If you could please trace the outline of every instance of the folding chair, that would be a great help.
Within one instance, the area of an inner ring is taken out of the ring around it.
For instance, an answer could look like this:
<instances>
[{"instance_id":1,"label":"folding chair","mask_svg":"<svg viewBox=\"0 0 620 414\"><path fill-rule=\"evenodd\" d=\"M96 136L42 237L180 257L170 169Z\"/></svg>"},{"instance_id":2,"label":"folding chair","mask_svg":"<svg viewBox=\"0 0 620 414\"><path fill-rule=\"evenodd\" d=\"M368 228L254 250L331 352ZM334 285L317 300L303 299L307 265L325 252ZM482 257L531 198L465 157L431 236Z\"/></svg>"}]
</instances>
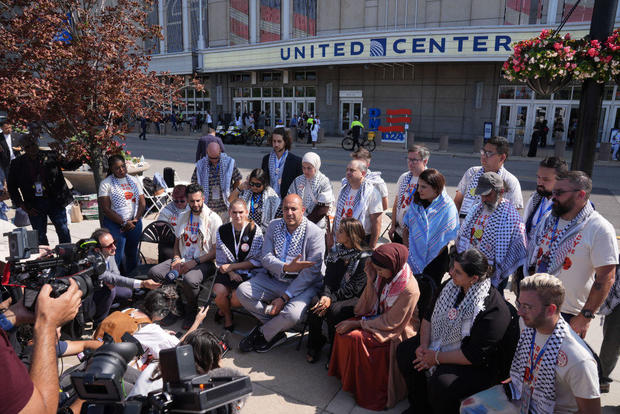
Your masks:
<instances>
[{"instance_id":1,"label":"folding chair","mask_svg":"<svg viewBox=\"0 0 620 414\"><path fill-rule=\"evenodd\" d=\"M153 194L145 187L143 183L144 177L142 176L138 179L140 179L142 185L145 198L147 201L147 205L150 201L150 206L145 210L144 216L147 216L153 209L158 213L172 200L167 188L159 194Z\"/></svg>"},{"instance_id":2,"label":"folding chair","mask_svg":"<svg viewBox=\"0 0 620 414\"><path fill-rule=\"evenodd\" d=\"M171 258L172 258L174 244L176 237L173 227L167 222L158 220L151 223L144 228L138 245L139 256L141 262L134 273L136 276L145 275L153 264L148 264L145 256L142 250L143 243L156 244L157 246L157 263L160 263Z\"/></svg>"},{"instance_id":3,"label":"folding chair","mask_svg":"<svg viewBox=\"0 0 620 414\"><path fill-rule=\"evenodd\" d=\"M391 222L392 214L396 214L391 210L393 209L390 208L385 211L385 214L390 218L390 222L385 229L384 229L379 238L382 238L389 229L391 225Z\"/></svg>"}]
</instances>

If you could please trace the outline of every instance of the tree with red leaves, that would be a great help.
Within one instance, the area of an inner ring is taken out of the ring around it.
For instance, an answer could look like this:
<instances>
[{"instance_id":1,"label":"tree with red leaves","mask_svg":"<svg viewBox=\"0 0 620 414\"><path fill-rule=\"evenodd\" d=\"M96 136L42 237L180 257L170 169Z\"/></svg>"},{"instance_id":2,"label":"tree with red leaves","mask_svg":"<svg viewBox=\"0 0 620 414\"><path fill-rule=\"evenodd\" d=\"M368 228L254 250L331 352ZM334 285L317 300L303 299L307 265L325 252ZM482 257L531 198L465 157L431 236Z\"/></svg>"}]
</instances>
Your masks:
<instances>
[{"instance_id":1,"label":"tree with red leaves","mask_svg":"<svg viewBox=\"0 0 620 414\"><path fill-rule=\"evenodd\" d=\"M97 189L102 179L105 156L120 151L124 146L124 135L128 130L128 120L137 117L157 119L165 108L178 102L178 93L183 87L182 78L163 76L148 70L149 52L143 49L146 39L161 39L160 27L147 25L147 12L153 7L152 0L3 0L0 5L0 108L6 110L11 121L37 125L54 140L53 147L71 159L81 159L93 169Z\"/></svg>"}]
</instances>

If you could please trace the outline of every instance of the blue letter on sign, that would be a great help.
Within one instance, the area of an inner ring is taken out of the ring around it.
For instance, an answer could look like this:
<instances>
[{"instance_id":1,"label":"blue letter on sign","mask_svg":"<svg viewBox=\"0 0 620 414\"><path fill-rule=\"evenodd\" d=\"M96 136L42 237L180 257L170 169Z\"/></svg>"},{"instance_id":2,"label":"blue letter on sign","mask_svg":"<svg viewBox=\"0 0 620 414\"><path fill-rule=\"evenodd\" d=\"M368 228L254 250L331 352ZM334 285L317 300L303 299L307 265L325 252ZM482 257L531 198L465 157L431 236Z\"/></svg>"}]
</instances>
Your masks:
<instances>
[{"instance_id":1,"label":"blue letter on sign","mask_svg":"<svg viewBox=\"0 0 620 414\"><path fill-rule=\"evenodd\" d=\"M381 110L378 108L370 108L369 111L369 117L374 118L379 117L381 114Z\"/></svg>"},{"instance_id":2,"label":"blue letter on sign","mask_svg":"<svg viewBox=\"0 0 620 414\"><path fill-rule=\"evenodd\" d=\"M350 55L353 56L359 55L363 53L364 48L364 44L361 42L357 41L353 41L350 45Z\"/></svg>"}]
</instances>

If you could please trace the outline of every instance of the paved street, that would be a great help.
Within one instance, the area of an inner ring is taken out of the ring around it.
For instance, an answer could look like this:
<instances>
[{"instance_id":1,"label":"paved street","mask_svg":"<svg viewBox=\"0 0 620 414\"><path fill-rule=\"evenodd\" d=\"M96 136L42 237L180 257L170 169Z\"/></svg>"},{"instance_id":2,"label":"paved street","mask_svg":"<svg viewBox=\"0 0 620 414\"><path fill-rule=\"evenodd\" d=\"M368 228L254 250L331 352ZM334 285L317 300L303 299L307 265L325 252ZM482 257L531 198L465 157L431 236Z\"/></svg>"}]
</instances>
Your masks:
<instances>
[{"instance_id":1,"label":"paved street","mask_svg":"<svg viewBox=\"0 0 620 414\"><path fill-rule=\"evenodd\" d=\"M339 380L328 376L324 366L326 360L325 353L319 363L310 365L305 360L305 340L300 351L295 350L298 336L292 336L288 342L266 354L241 354L237 348L238 342L252 327L254 322L246 316L235 316L236 331L230 338L233 347L222 362L224 366L235 367L251 377L254 391L243 412L252 413L288 414L292 412L299 414L309 414L374 413L356 405L351 394L342 390ZM136 156L143 155L152 166L146 175L151 176L168 165L176 170L181 180L189 180L193 169L196 139L176 137L149 137L149 141L138 141L137 136L129 136L126 147ZM620 235L620 218L619 199L613 194L620 194L619 164L603 163L595 168L595 192L593 199L598 210L611 220ZM459 179L467 167L480 163L478 157L472 154L465 144L450 146L462 152L454 154L432 154L429 165L439 169L446 175L449 193L453 195ZM390 194L394 194L396 180L405 169L405 155L403 151L389 150L375 150L372 169L381 170L390 190ZM340 188L340 179L344 174L345 163L350 159L348 153L341 149L331 148L318 148L323 164L321 170L332 179L335 191ZM237 160L245 177L252 168L260 166L262 156L270 151L268 147L226 146L227 152ZM508 168L520 178L526 199L535 187L535 173L537 160L515 159L508 162ZM620 365L611 376L614 380L610 393L602 395L603 414L620 413ZM93 220L70 224L73 240L88 236L97 225ZM602 337L600 317L591 323L587 339L594 350L599 350ZM213 322L213 308L205 322L208 329L221 334L222 328ZM407 406L407 401L401 401L397 406L385 413L401 413ZM292 148L294 152L302 156L310 148L304 145ZM52 245L56 242L53 227L49 226L48 232ZM65 366L70 366L76 362L67 360ZM436 144L430 144L431 149L436 148Z\"/></svg>"}]
</instances>

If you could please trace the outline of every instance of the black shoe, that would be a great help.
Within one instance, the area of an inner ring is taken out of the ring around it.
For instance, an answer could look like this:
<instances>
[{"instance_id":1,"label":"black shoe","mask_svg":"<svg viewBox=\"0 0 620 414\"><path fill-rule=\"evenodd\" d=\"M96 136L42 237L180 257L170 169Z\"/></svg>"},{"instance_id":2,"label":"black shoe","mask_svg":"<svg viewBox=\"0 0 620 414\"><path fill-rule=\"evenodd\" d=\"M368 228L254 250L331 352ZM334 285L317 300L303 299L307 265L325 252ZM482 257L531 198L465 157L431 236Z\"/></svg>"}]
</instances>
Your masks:
<instances>
[{"instance_id":1,"label":"black shoe","mask_svg":"<svg viewBox=\"0 0 620 414\"><path fill-rule=\"evenodd\" d=\"M265 353L277 346L285 342L287 339L285 332L280 332L271 339L271 340L267 342L263 335L261 335L263 343L260 343L260 336L255 343L255 351L261 353Z\"/></svg>"},{"instance_id":2,"label":"black shoe","mask_svg":"<svg viewBox=\"0 0 620 414\"><path fill-rule=\"evenodd\" d=\"M239 344L239 348L241 352L249 352L253 351L256 339L259 336L264 338L257 325L246 337L241 340Z\"/></svg>"},{"instance_id":3,"label":"black shoe","mask_svg":"<svg viewBox=\"0 0 620 414\"><path fill-rule=\"evenodd\" d=\"M168 315L158 322L160 326L167 327L172 325L178 321L179 317L175 315L172 313L168 313Z\"/></svg>"}]
</instances>

